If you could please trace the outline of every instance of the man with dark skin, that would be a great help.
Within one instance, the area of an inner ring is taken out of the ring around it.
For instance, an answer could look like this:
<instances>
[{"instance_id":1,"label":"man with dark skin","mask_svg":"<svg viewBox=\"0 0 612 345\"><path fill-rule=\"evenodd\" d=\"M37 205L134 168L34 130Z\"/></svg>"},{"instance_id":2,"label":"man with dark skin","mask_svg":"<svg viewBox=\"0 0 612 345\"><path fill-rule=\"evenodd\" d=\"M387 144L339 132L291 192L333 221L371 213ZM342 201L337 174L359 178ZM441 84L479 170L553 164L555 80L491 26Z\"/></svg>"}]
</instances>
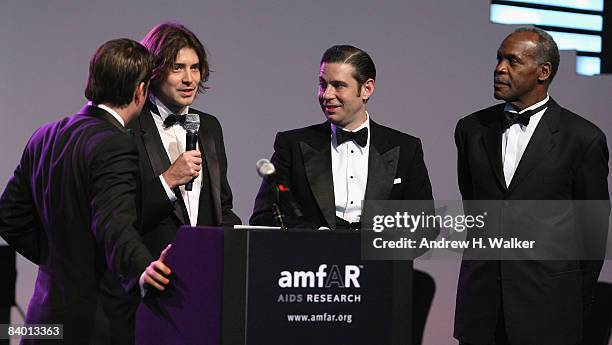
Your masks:
<instances>
[{"instance_id":1,"label":"man with dark skin","mask_svg":"<svg viewBox=\"0 0 612 345\"><path fill-rule=\"evenodd\" d=\"M516 111L520 111L546 98L548 87L552 78L552 64L549 62L539 64L537 55L538 39L537 33L531 32L518 32L507 37L502 43L498 51L498 63L495 70L494 77L494 97L499 100L503 100L511 104Z\"/></svg>"},{"instance_id":2,"label":"man with dark skin","mask_svg":"<svg viewBox=\"0 0 612 345\"><path fill-rule=\"evenodd\" d=\"M458 181L463 200L536 200L540 201L579 200L597 201L597 213L605 216L605 225L594 228L574 224L570 228L573 233L584 238L588 228L589 234L607 232L607 219L610 209L607 181L608 171L608 151L604 133L592 123L560 106L547 93L559 65L559 51L554 41L544 30L521 27L504 39L497 53L497 64L494 71L494 97L505 102L479 111L460 120L456 126L455 138L458 151ZM510 344L515 345L577 345L582 341L584 320L590 309L594 289L603 261L598 259L588 260L578 257L571 260L532 261L462 261L458 285L454 335L462 345Z\"/></svg>"}]
</instances>

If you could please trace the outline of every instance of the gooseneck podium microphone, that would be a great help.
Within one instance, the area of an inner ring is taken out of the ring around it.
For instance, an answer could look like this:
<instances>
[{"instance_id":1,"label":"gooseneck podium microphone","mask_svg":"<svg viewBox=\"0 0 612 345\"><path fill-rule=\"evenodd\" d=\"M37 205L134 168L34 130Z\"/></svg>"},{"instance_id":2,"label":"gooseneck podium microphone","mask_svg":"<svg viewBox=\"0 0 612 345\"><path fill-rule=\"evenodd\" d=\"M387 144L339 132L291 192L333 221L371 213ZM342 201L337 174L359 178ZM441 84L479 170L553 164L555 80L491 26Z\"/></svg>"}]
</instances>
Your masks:
<instances>
[{"instance_id":1,"label":"gooseneck podium microphone","mask_svg":"<svg viewBox=\"0 0 612 345\"><path fill-rule=\"evenodd\" d=\"M199 130L200 124L200 119L199 115L195 114L185 114L185 122L183 126L186 131L186 151L195 150L197 147L197 135ZM193 179L185 185L185 191L191 191L193 186Z\"/></svg>"},{"instance_id":2,"label":"gooseneck podium microphone","mask_svg":"<svg viewBox=\"0 0 612 345\"><path fill-rule=\"evenodd\" d=\"M273 164L267 159L261 159L256 162L256 169L260 177L268 181L272 189L273 193L275 197L273 204L273 210L274 218L277 224L282 230L286 230L284 219L284 215L280 207L280 191L279 186L276 182L276 170Z\"/></svg>"},{"instance_id":3,"label":"gooseneck podium microphone","mask_svg":"<svg viewBox=\"0 0 612 345\"><path fill-rule=\"evenodd\" d=\"M279 179L274 165L267 159L259 159L256 164L256 168L259 175L266 180L267 180L271 188L275 198L273 205L274 217L277 224L281 229L286 230L285 219L285 215L282 211L284 207L290 214L290 216L295 218L294 220L303 220L303 214L298 204L292 196L289 188Z\"/></svg>"}]
</instances>

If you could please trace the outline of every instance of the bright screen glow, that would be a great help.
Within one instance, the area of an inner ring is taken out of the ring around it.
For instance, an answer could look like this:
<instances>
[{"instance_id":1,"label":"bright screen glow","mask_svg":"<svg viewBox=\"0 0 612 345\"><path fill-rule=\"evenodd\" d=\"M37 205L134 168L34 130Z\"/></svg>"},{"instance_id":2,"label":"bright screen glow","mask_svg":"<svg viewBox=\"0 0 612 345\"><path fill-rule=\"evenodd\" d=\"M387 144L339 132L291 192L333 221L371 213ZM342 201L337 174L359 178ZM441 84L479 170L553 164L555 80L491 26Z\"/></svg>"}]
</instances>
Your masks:
<instances>
[{"instance_id":1,"label":"bright screen glow","mask_svg":"<svg viewBox=\"0 0 612 345\"><path fill-rule=\"evenodd\" d=\"M596 57L582 56L576 56L576 72L581 75L589 76L596 75L601 73L601 63L600 58Z\"/></svg>"},{"instance_id":2,"label":"bright screen glow","mask_svg":"<svg viewBox=\"0 0 612 345\"><path fill-rule=\"evenodd\" d=\"M577 9L599 11L603 11L604 0L507 0L510 1L520 3L526 3L546 5L553 6L571 8Z\"/></svg>"},{"instance_id":3,"label":"bright screen glow","mask_svg":"<svg viewBox=\"0 0 612 345\"><path fill-rule=\"evenodd\" d=\"M601 52L602 46L602 40L601 36L593 35L580 34L560 32L547 31L553 38L557 44L560 50L575 50L587 52L592 52L597 53Z\"/></svg>"},{"instance_id":4,"label":"bright screen glow","mask_svg":"<svg viewBox=\"0 0 612 345\"><path fill-rule=\"evenodd\" d=\"M491 6L491 21L495 23L508 24L529 24L560 27L586 30L601 31L603 26L603 17L599 15L584 14L526 8L495 4Z\"/></svg>"}]
</instances>

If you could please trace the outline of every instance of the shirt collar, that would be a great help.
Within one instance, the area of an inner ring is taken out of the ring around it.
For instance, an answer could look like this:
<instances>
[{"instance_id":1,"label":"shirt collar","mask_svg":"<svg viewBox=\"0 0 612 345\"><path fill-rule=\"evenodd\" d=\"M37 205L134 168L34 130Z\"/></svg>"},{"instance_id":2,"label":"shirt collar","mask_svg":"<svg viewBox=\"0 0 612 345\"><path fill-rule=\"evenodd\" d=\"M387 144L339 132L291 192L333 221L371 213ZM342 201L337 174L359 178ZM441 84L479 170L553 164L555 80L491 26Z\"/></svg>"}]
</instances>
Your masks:
<instances>
[{"instance_id":1,"label":"shirt collar","mask_svg":"<svg viewBox=\"0 0 612 345\"><path fill-rule=\"evenodd\" d=\"M352 131L352 132L356 132L364 128L368 128L368 130L369 132L370 122L369 114L366 110L366 120L357 128L353 130ZM344 128L336 125L332 123L331 125L332 131L332 136L335 137L335 135L337 128L338 128L345 131L351 131L349 130Z\"/></svg>"},{"instance_id":2,"label":"shirt collar","mask_svg":"<svg viewBox=\"0 0 612 345\"><path fill-rule=\"evenodd\" d=\"M504 110L505 112L509 112L521 114L526 111L538 108L539 107L549 101L550 98L548 94L547 95L545 99L530 106L518 112L514 109L510 103L506 103Z\"/></svg>"},{"instance_id":3,"label":"shirt collar","mask_svg":"<svg viewBox=\"0 0 612 345\"><path fill-rule=\"evenodd\" d=\"M103 104L94 104L93 102L89 101L86 103L90 106L94 106L104 110L112 115L122 126L123 127L125 127L125 122L123 118L115 111L111 108Z\"/></svg>"},{"instance_id":4,"label":"shirt collar","mask_svg":"<svg viewBox=\"0 0 612 345\"><path fill-rule=\"evenodd\" d=\"M163 122L169 115L173 114L173 112L169 110L169 108L162 102L156 97L151 93L150 92L149 97L150 101L157 106L158 111L160 116ZM175 114L178 115L184 115L188 113L189 111L189 106L188 106L179 114Z\"/></svg>"}]
</instances>

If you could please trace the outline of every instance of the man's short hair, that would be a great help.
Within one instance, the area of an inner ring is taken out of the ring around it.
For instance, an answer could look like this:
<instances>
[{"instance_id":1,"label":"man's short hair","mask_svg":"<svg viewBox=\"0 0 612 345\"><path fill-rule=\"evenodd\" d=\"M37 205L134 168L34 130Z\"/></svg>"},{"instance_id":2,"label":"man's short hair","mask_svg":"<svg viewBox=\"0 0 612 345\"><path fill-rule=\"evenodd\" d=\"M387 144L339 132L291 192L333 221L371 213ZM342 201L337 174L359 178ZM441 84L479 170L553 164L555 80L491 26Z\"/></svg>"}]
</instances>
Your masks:
<instances>
[{"instance_id":1,"label":"man's short hair","mask_svg":"<svg viewBox=\"0 0 612 345\"><path fill-rule=\"evenodd\" d=\"M199 62L199 68L201 76L198 86L198 94L209 88L204 83L208 81L210 72L207 54L203 45L194 33L181 24L173 22L165 22L156 26L148 32L141 42L149 51L153 57L153 71L151 84L154 88L162 82L170 71L180 50L184 48L191 48L196 52Z\"/></svg>"},{"instance_id":2,"label":"man's short hair","mask_svg":"<svg viewBox=\"0 0 612 345\"><path fill-rule=\"evenodd\" d=\"M534 33L538 35L537 54L536 59L539 64L550 62L552 67L550 79L547 81L551 83L556 74L560 63L560 56L558 47L552 36L542 29L533 27L522 27L515 30L513 33L528 32Z\"/></svg>"},{"instance_id":3,"label":"man's short hair","mask_svg":"<svg viewBox=\"0 0 612 345\"><path fill-rule=\"evenodd\" d=\"M136 88L142 82L148 85L152 70L152 63L151 56L145 47L136 41L129 39L123 38L108 41L99 47L90 60L89 75L84 96L94 104L109 104L115 107L122 107L128 105L133 99Z\"/></svg>"},{"instance_id":4,"label":"man's short hair","mask_svg":"<svg viewBox=\"0 0 612 345\"><path fill-rule=\"evenodd\" d=\"M335 45L325 51L321 59L321 63L344 63L352 65L355 70L353 77L357 80L358 86L360 87L369 79L375 80L376 76L376 69L373 61L369 55L364 51L356 47L349 45Z\"/></svg>"}]
</instances>

